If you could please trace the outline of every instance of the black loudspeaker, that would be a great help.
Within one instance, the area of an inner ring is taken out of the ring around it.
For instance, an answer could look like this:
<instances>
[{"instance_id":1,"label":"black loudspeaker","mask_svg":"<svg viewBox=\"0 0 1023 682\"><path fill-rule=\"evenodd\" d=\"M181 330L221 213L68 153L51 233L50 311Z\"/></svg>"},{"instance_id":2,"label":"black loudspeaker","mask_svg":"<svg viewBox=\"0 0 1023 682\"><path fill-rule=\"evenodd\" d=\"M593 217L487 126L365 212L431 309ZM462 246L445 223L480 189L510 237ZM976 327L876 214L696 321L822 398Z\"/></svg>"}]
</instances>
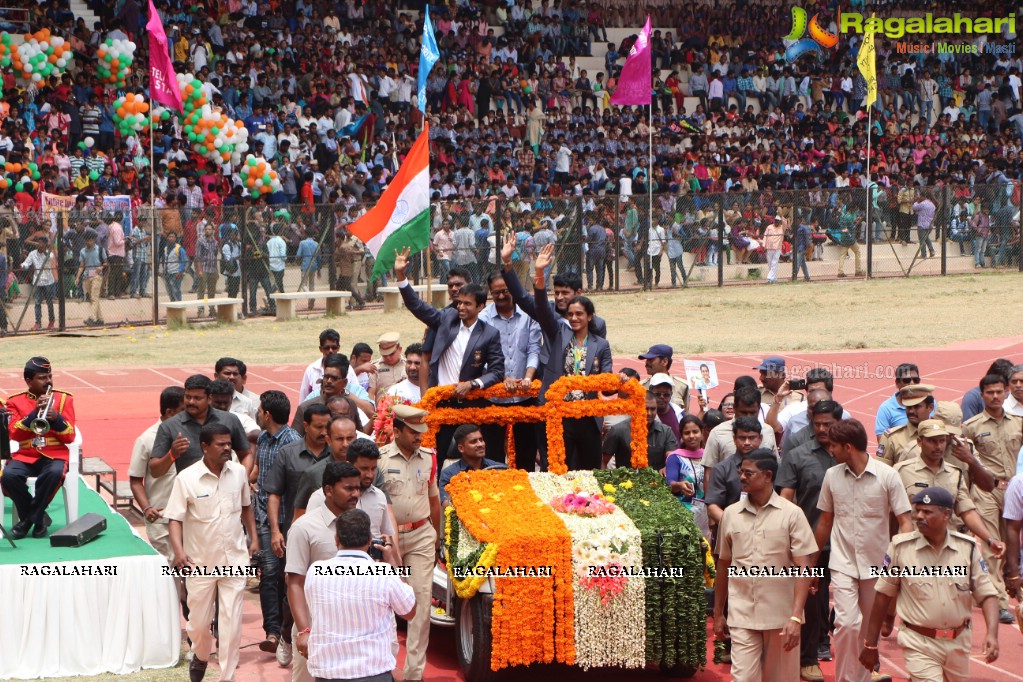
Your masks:
<instances>
[{"instance_id":1,"label":"black loudspeaker","mask_svg":"<svg viewBox=\"0 0 1023 682\"><path fill-rule=\"evenodd\" d=\"M69 525L50 535L50 543L52 547L76 547L81 546L96 538L108 526L105 517L95 513L87 513Z\"/></svg>"}]
</instances>

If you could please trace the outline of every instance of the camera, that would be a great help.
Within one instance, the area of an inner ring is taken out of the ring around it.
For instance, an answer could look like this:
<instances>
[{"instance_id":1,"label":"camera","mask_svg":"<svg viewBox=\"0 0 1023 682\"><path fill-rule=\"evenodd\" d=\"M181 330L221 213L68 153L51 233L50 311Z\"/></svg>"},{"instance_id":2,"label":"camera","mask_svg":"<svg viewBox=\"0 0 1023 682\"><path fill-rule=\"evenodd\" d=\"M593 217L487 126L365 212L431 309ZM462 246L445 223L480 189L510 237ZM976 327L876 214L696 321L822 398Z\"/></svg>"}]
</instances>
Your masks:
<instances>
[{"instance_id":1,"label":"camera","mask_svg":"<svg viewBox=\"0 0 1023 682\"><path fill-rule=\"evenodd\" d=\"M792 379L788 381L789 388L792 390L799 390L806 389L807 384L805 379Z\"/></svg>"},{"instance_id":2,"label":"camera","mask_svg":"<svg viewBox=\"0 0 1023 682\"><path fill-rule=\"evenodd\" d=\"M388 545L388 544L385 538L381 536L374 536L371 540L368 553L373 560L378 561L384 561L383 552L382 548Z\"/></svg>"}]
</instances>

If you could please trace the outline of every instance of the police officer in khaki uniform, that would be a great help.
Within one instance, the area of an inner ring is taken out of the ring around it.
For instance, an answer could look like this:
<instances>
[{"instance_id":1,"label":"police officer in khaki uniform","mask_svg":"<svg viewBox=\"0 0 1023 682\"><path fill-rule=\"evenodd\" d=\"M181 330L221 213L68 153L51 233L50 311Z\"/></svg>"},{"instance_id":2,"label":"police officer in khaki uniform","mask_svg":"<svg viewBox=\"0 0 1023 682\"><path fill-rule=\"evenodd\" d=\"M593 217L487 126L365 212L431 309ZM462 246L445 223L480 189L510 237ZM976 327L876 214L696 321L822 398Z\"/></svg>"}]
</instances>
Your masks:
<instances>
[{"instance_id":1,"label":"police officer in khaki uniform","mask_svg":"<svg viewBox=\"0 0 1023 682\"><path fill-rule=\"evenodd\" d=\"M973 499L988 531L1000 541L1006 537L1005 521L1002 517L1004 506L1004 495L1009 481L1016 473L1017 458L1023 438L1023 418L1008 414L1003 408L1007 388L1005 379L1002 375L990 374L980 380L981 397L985 410L963 423L963 434L974 443L979 459L995 478L995 489L987 493L975 485L973 492ZM1013 623L1014 619L1008 608L1008 597L1002 576L1002 562L986 549L985 558L991 565L991 579L998 593L1000 609L999 617L1002 623Z\"/></svg>"},{"instance_id":2,"label":"police officer in khaki uniform","mask_svg":"<svg viewBox=\"0 0 1023 682\"><path fill-rule=\"evenodd\" d=\"M917 428L919 457L905 459L895 465L895 470L899 474L911 499L920 490L932 487L941 487L954 497L954 512L951 519L951 528L964 533L968 530L974 533L979 540L993 549L996 556L1001 557L1004 552L1004 545L988 533L969 494L968 477L961 468L955 466L945 459L945 452L951 435L944 423L936 419L921 421Z\"/></svg>"},{"instance_id":3,"label":"police officer in khaki uniform","mask_svg":"<svg viewBox=\"0 0 1023 682\"><path fill-rule=\"evenodd\" d=\"M416 594L416 612L407 629L407 653L404 671L405 682L422 681L424 673L429 636L431 606L432 576L437 554L437 543L440 536L440 500L432 450L420 448L423 434L428 430L425 420L428 411L404 405L395 405L393 409L394 441L381 449L380 466L383 470L384 488L390 497L397 526L399 548L406 565L410 567L411 575L408 579Z\"/></svg>"},{"instance_id":4,"label":"police officer in khaki uniform","mask_svg":"<svg viewBox=\"0 0 1023 682\"><path fill-rule=\"evenodd\" d=\"M396 332L389 332L380 336L377 341L381 358L372 363L377 370L371 380L378 401L394 385L407 379L405 360L400 342L400 334Z\"/></svg>"},{"instance_id":5,"label":"police officer in khaki uniform","mask_svg":"<svg viewBox=\"0 0 1023 682\"><path fill-rule=\"evenodd\" d=\"M929 418L934 408L933 392L935 387L927 384L908 384L899 390L899 400L906 409L907 423L886 430L879 438L876 456L889 465L918 456L919 452L917 444L917 428L920 422Z\"/></svg>"},{"instance_id":6,"label":"police officer in khaki uniform","mask_svg":"<svg viewBox=\"0 0 1023 682\"><path fill-rule=\"evenodd\" d=\"M893 536L884 560L860 656L861 663L871 671L879 660L877 645L882 622L892 600L896 600L896 612L901 620L897 642L903 649L906 667L912 680L963 682L969 679L970 630L972 601L978 603L984 611L987 633L983 643L984 660L991 662L998 658L998 599L984 560L974 540L949 528L954 502L953 497L945 488L931 487L919 491L912 499L917 530ZM927 572L931 575L903 575L907 572ZM933 575L936 567L941 567L939 575Z\"/></svg>"}]
</instances>

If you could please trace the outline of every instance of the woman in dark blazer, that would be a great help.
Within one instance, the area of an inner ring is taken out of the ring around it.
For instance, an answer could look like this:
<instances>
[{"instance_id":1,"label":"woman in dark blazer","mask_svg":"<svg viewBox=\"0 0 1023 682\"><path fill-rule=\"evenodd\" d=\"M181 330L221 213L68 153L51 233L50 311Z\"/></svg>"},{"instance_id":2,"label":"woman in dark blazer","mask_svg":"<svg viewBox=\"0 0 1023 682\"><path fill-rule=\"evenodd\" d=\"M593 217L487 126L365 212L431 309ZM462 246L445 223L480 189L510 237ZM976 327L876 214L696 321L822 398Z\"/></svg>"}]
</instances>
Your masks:
<instances>
[{"instance_id":1,"label":"woman in dark blazer","mask_svg":"<svg viewBox=\"0 0 1023 682\"><path fill-rule=\"evenodd\" d=\"M560 317L548 302L544 275L545 269L553 262L554 244L548 244L542 248L536 260L534 285L535 317L543 332L550 349L549 359L543 368L540 398L542 402L547 389L557 380L568 375L592 375L612 372L612 354L607 340L591 333L589 327L595 313L592 301L582 295L570 300L565 318ZM602 433L596 417L580 418L566 418L563 423L567 465L570 470L601 468ZM565 400L578 400L597 397L595 393L572 392Z\"/></svg>"}]
</instances>

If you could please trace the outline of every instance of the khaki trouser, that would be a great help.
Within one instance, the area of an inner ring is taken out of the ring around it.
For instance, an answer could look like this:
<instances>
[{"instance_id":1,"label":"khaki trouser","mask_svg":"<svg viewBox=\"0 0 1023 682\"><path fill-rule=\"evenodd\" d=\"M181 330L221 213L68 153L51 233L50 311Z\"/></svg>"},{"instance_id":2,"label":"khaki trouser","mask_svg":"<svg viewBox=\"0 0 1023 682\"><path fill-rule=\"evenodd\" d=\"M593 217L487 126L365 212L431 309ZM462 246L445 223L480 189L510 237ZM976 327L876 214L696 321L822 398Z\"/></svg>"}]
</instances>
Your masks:
<instances>
[{"instance_id":1,"label":"khaki trouser","mask_svg":"<svg viewBox=\"0 0 1023 682\"><path fill-rule=\"evenodd\" d=\"M911 680L922 682L966 682L969 678L969 658L972 631L969 627L954 640L930 638L905 627L900 627L897 639L898 643L903 650L905 664Z\"/></svg>"},{"instance_id":2,"label":"khaki trouser","mask_svg":"<svg viewBox=\"0 0 1023 682\"><path fill-rule=\"evenodd\" d=\"M861 263L861 254L858 242L851 245L845 246L846 245L840 246L840 253L838 263L838 273L840 274L844 273L845 264L845 260L849 252L853 252L855 267L854 273L858 273L862 272Z\"/></svg>"},{"instance_id":3,"label":"khaki trouser","mask_svg":"<svg viewBox=\"0 0 1023 682\"><path fill-rule=\"evenodd\" d=\"M798 643L793 649L786 651L782 644L782 630L754 630L742 628L729 628L732 643L731 654L731 673L733 682L791 682L799 678L800 647Z\"/></svg>"},{"instance_id":4,"label":"khaki trouser","mask_svg":"<svg viewBox=\"0 0 1023 682\"><path fill-rule=\"evenodd\" d=\"M242 629L242 599L246 581L245 577L206 577L188 576L187 581L189 616L186 631L192 642L191 649L195 657L208 662L212 648L213 640L210 629L214 615L214 601L219 593L219 618L218 629L219 639L218 658L221 669L221 681L233 680L239 658Z\"/></svg>"},{"instance_id":5,"label":"khaki trouser","mask_svg":"<svg viewBox=\"0 0 1023 682\"><path fill-rule=\"evenodd\" d=\"M90 318L97 321L102 320L101 302L103 279L101 275L85 278L84 283L84 289L90 300Z\"/></svg>"},{"instance_id":6,"label":"khaki trouser","mask_svg":"<svg viewBox=\"0 0 1023 682\"><path fill-rule=\"evenodd\" d=\"M399 546L405 565L410 567L411 576L405 580L414 589L416 604L416 614L407 627L406 650L406 659L404 669L404 680L423 680L429 642L433 568L436 562L436 550L437 534L431 522L409 533L398 533Z\"/></svg>"},{"instance_id":7,"label":"khaki trouser","mask_svg":"<svg viewBox=\"0 0 1023 682\"><path fill-rule=\"evenodd\" d=\"M835 615L835 629L832 641L835 649L835 679L840 682L869 682L871 675L860 663L859 658L863 643L862 626L865 620L869 617L874 599L876 579L858 579L831 569L831 584Z\"/></svg>"},{"instance_id":8,"label":"khaki trouser","mask_svg":"<svg viewBox=\"0 0 1023 682\"><path fill-rule=\"evenodd\" d=\"M196 296L197 300L203 300L216 297L216 293L219 276L217 272L198 274L197 283Z\"/></svg>"},{"instance_id":9,"label":"khaki trouser","mask_svg":"<svg viewBox=\"0 0 1023 682\"><path fill-rule=\"evenodd\" d=\"M1006 523L1002 516L1004 505L1004 490L996 489L990 492L985 492L975 487L972 491L972 496L979 514L988 533L995 539L1000 541L1006 537ZM1005 559L995 559L989 544L977 542L981 547L985 561L987 562L991 581L998 593L999 609L1006 609L1010 606L1002 573Z\"/></svg>"}]
</instances>

